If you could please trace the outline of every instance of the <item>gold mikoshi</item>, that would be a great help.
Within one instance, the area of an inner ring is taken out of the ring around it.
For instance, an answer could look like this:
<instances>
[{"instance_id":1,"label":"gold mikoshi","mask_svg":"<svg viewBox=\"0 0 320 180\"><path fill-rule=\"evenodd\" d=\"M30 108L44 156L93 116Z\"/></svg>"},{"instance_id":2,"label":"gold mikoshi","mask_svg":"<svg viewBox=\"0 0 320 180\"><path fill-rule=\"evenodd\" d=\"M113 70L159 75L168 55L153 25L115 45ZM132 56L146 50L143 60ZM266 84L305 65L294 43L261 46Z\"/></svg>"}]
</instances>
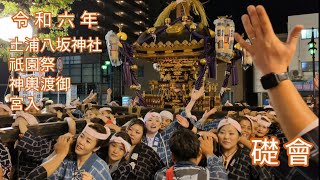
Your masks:
<instances>
[{"instance_id":1,"label":"gold mikoshi","mask_svg":"<svg viewBox=\"0 0 320 180\"><path fill-rule=\"evenodd\" d=\"M190 30L195 30L197 27L194 23L190 25Z\"/></svg>"},{"instance_id":2,"label":"gold mikoshi","mask_svg":"<svg viewBox=\"0 0 320 180\"><path fill-rule=\"evenodd\" d=\"M171 23L171 18L165 18L165 24L168 25Z\"/></svg>"},{"instance_id":3,"label":"gold mikoshi","mask_svg":"<svg viewBox=\"0 0 320 180\"><path fill-rule=\"evenodd\" d=\"M117 32L117 37L118 35L119 39L124 41L127 40L127 34L123 32L119 32L118 34Z\"/></svg>"},{"instance_id":4,"label":"gold mikoshi","mask_svg":"<svg viewBox=\"0 0 320 180\"><path fill-rule=\"evenodd\" d=\"M208 61L204 58L201 58L203 59L199 59L201 60L199 61L201 65L205 65L207 62Z\"/></svg>"},{"instance_id":5,"label":"gold mikoshi","mask_svg":"<svg viewBox=\"0 0 320 180\"><path fill-rule=\"evenodd\" d=\"M131 65L130 68L132 71L137 71L138 70L138 66L134 64L135 65Z\"/></svg>"},{"instance_id":6,"label":"gold mikoshi","mask_svg":"<svg viewBox=\"0 0 320 180\"><path fill-rule=\"evenodd\" d=\"M138 89L139 87L140 86L134 85L130 85L130 89Z\"/></svg>"},{"instance_id":7,"label":"gold mikoshi","mask_svg":"<svg viewBox=\"0 0 320 180\"><path fill-rule=\"evenodd\" d=\"M148 29L147 32L149 34L153 33L157 30L156 29L155 27L152 27Z\"/></svg>"},{"instance_id":8,"label":"gold mikoshi","mask_svg":"<svg viewBox=\"0 0 320 180\"><path fill-rule=\"evenodd\" d=\"M182 16L182 21L185 22L188 20L188 16Z\"/></svg>"}]
</instances>

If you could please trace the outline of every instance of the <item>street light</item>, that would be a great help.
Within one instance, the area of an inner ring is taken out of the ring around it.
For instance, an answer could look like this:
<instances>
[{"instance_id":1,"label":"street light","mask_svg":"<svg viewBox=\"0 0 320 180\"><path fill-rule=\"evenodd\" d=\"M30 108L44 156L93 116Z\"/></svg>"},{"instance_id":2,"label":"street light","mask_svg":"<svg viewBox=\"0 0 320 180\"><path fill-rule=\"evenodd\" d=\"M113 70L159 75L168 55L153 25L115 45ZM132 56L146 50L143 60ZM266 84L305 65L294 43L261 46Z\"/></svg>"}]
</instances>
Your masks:
<instances>
[{"instance_id":1,"label":"street light","mask_svg":"<svg viewBox=\"0 0 320 180\"><path fill-rule=\"evenodd\" d=\"M32 25L29 23L28 22L28 26L25 28L18 29L17 25L18 24L12 21L11 17L2 17L4 18L0 18L0 27L3 27L1 28L0 29L0 39L9 42L17 36L20 41L24 41L25 39L25 37L32 37L33 33Z\"/></svg>"},{"instance_id":2,"label":"street light","mask_svg":"<svg viewBox=\"0 0 320 180\"><path fill-rule=\"evenodd\" d=\"M314 40L314 29L312 26L312 33L311 40L308 44L309 48L308 50L311 55L312 55L313 71L313 80L315 77L315 55L317 51L316 44L316 42ZM316 94L315 85L313 85L313 110L316 114L317 107L316 109Z\"/></svg>"}]
</instances>

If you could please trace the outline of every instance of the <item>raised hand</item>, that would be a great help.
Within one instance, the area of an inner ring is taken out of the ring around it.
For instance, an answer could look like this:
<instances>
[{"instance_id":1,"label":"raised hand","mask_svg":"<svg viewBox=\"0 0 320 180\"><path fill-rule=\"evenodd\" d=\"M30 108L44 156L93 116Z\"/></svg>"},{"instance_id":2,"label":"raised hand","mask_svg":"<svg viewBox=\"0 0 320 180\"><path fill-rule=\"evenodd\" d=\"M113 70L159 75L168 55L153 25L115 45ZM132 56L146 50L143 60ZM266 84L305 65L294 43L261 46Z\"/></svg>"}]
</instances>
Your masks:
<instances>
[{"instance_id":1,"label":"raised hand","mask_svg":"<svg viewBox=\"0 0 320 180\"><path fill-rule=\"evenodd\" d=\"M58 138L57 142L54 146L54 150L56 153L57 154L64 155L62 156L67 156L68 152L69 152L70 144L72 143L73 139L73 135L69 133L62 135Z\"/></svg>"},{"instance_id":2,"label":"raised hand","mask_svg":"<svg viewBox=\"0 0 320 180\"><path fill-rule=\"evenodd\" d=\"M112 89L110 88L107 89L107 94L110 95L112 94Z\"/></svg>"},{"instance_id":3,"label":"raised hand","mask_svg":"<svg viewBox=\"0 0 320 180\"><path fill-rule=\"evenodd\" d=\"M203 118L207 118L211 115L217 112L217 108L213 107L215 108L212 108L208 113L207 110L205 112L202 117Z\"/></svg>"},{"instance_id":4,"label":"raised hand","mask_svg":"<svg viewBox=\"0 0 320 180\"><path fill-rule=\"evenodd\" d=\"M189 127L189 123L188 120L179 114L177 114L176 117L177 121L182 127L187 128Z\"/></svg>"},{"instance_id":5,"label":"raised hand","mask_svg":"<svg viewBox=\"0 0 320 180\"><path fill-rule=\"evenodd\" d=\"M204 136L199 137L200 143L200 148L202 153L207 157L212 156L213 154L214 147L213 142L213 137L204 135Z\"/></svg>"},{"instance_id":6,"label":"raised hand","mask_svg":"<svg viewBox=\"0 0 320 180\"><path fill-rule=\"evenodd\" d=\"M248 36L251 41L251 45L246 42L240 35L236 33L235 36L236 41L252 55L255 64L257 68L261 71L262 75L268 74L272 72L277 73L281 73L286 72L295 52L298 39L303 26L299 25L295 26L292 31L288 37L287 42L283 43L279 39L274 32L271 23L267 14L263 6L259 5L255 7L251 5L247 7L248 14L242 15L242 22L244 26L246 32Z\"/></svg>"},{"instance_id":7,"label":"raised hand","mask_svg":"<svg viewBox=\"0 0 320 180\"><path fill-rule=\"evenodd\" d=\"M198 90L193 89L191 93L191 100L195 101L199 99L200 97L204 96L204 86L203 86Z\"/></svg>"},{"instance_id":8,"label":"raised hand","mask_svg":"<svg viewBox=\"0 0 320 180\"><path fill-rule=\"evenodd\" d=\"M218 138L216 134L210 131L201 131L196 134L199 134L201 136L203 136L212 137L214 141L218 142Z\"/></svg>"}]
</instances>

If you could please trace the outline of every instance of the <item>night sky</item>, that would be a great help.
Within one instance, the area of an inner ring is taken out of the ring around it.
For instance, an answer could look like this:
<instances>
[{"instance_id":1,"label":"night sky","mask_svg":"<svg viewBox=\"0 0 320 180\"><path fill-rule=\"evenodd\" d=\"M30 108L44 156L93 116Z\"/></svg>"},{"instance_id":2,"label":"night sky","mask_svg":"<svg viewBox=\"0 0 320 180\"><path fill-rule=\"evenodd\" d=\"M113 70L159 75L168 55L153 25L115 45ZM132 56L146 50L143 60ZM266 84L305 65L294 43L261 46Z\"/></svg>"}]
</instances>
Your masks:
<instances>
[{"instance_id":1,"label":"night sky","mask_svg":"<svg viewBox=\"0 0 320 180\"><path fill-rule=\"evenodd\" d=\"M251 4L254 5L263 5L266 9L269 15L275 31L277 33L287 33L287 26L288 16L292 15L296 15L314 13L319 13L319 0L201 0L202 3L206 2L204 6L208 17L211 29L215 29L212 23L218 16L231 15L236 25L236 31L242 33L244 30L241 21L241 16L247 12L246 7ZM154 16L153 14L152 17L156 17L166 6L170 0L161 0L157 1L153 0L151 2L155 4L154 6L151 6L151 12L154 12Z\"/></svg>"}]
</instances>

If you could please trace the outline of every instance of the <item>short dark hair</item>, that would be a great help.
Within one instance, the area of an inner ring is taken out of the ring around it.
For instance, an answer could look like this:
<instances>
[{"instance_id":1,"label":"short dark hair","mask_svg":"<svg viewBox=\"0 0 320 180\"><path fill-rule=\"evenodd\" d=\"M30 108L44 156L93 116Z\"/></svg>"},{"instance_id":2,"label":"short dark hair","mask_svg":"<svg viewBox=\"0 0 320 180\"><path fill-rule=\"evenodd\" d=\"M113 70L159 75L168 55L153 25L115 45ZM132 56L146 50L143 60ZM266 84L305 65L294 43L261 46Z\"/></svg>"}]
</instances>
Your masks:
<instances>
[{"instance_id":1,"label":"short dark hair","mask_svg":"<svg viewBox=\"0 0 320 180\"><path fill-rule=\"evenodd\" d=\"M101 119L96 117L89 120L93 123L96 123L101 125L104 126L105 124L105 122Z\"/></svg>"},{"instance_id":2,"label":"short dark hair","mask_svg":"<svg viewBox=\"0 0 320 180\"><path fill-rule=\"evenodd\" d=\"M176 162L179 161L188 161L192 158L197 158L200 148L200 142L196 134L189 130L184 128L182 128L173 133L169 140L169 146L172 153Z\"/></svg>"}]
</instances>

